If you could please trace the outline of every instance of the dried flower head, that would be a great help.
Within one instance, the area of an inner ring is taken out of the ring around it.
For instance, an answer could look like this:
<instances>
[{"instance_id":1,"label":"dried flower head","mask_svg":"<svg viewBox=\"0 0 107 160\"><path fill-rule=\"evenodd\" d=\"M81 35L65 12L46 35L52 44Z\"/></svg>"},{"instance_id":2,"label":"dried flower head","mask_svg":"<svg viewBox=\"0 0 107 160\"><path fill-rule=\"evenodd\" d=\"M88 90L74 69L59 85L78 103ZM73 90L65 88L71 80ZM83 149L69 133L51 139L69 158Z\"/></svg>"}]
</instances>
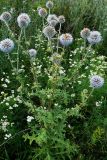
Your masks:
<instances>
[{"instance_id":1,"label":"dried flower head","mask_svg":"<svg viewBox=\"0 0 107 160\"><path fill-rule=\"evenodd\" d=\"M53 8L53 2L51 1L47 1L46 3L46 7L50 9Z\"/></svg>"},{"instance_id":2,"label":"dried flower head","mask_svg":"<svg viewBox=\"0 0 107 160\"><path fill-rule=\"evenodd\" d=\"M28 14L24 13L22 13L18 16L17 21L20 28L24 28L28 27L28 26L31 21L31 20Z\"/></svg>"},{"instance_id":3,"label":"dried flower head","mask_svg":"<svg viewBox=\"0 0 107 160\"><path fill-rule=\"evenodd\" d=\"M90 29L86 28L84 28L80 33L80 34L83 39L87 39L90 35L90 31L91 33Z\"/></svg>"},{"instance_id":4,"label":"dried flower head","mask_svg":"<svg viewBox=\"0 0 107 160\"><path fill-rule=\"evenodd\" d=\"M5 53L10 53L14 48L14 42L10 39L7 38L7 39L1 41L0 44L0 50Z\"/></svg>"},{"instance_id":5,"label":"dried flower head","mask_svg":"<svg viewBox=\"0 0 107 160\"><path fill-rule=\"evenodd\" d=\"M96 44L100 42L101 42L102 38L101 33L97 31L91 31L89 37L87 39L90 44Z\"/></svg>"},{"instance_id":6,"label":"dried flower head","mask_svg":"<svg viewBox=\"0 0 107 160\"><path fill-rule=\"evenodd\" d=\"M73 38L71 34L67 33L66 34L62 34L59 39L61 44L64 46L68 46L68 45L72 44L73 40Z\"/></svg>"},{"instance_id":7,"label":"dried flower head","mask_svg":"<svg viewBox=\"0 0 107 160\"><path fill-rule=\"evenodd\" d=\"M65 17L62 15L58 17L59 23L63 24L64 22L65 24Z\"/></svg>"},{"instance_id":8,"label":"dried flower head","mask_svg":"<svg viewBox=\"0 0 107 160\"><path fill-rule=\"evenodd\" d=\"M49 39L51 39L56 33L56 32L55 28L51 26L48 26L44 28L43 31L44 35Z\"/></svg>"},{"instance_id":9,"label":"dried flower head","mask_svg":"<svg viewBox=\"0 0 107 160\"><path fill-rule=\"evenodd\" d=\"M8 12L3 12L0 17L0 21L1 20L5 22L9 22L10 21L12 17L10 13Z\"/></svg>"},{"instance_id":10,"label":"dried flower head","mask_svg":"<svg viewBox=\"0 0 107 160\"><path fill-rule=\"evenodd\" d=\"M104 78L102 78L102 77L97 75L93 75L90 79L90 86L94 88L99 88L103 86L104 82Z\"/></svg>"},{"instance_id":11,"label":"dried flower head","mask_svg":"<svg viewBox=\"0 0 107 160\"><path fill-rule=\"evenodd\" d=\"M31 58L32 58L36 57L37 53L38 52L34 49L31 49L28 51Z\"/></svg>"},{"instance_id":12,"label":"dried flower head","mask_svg":"<svg viewBox=\"0 0 107 160\"><path fill-rule=\"evenodd\" d=\"M51 56L50 60L55 64L60 65L62 59L61 55L57 54L59 53L55 53Z\"/></svg>"},{"instance_id":13,"label":"dried flower head","mask_svg":"<svg viewBox=\"0 0 107 160\"><path fill-rule=\"evenodd\" d=\"M38 12L39 15L44 18L47 16L47 10L44 8L40 8Z\"/></svg>"}]
</instances>

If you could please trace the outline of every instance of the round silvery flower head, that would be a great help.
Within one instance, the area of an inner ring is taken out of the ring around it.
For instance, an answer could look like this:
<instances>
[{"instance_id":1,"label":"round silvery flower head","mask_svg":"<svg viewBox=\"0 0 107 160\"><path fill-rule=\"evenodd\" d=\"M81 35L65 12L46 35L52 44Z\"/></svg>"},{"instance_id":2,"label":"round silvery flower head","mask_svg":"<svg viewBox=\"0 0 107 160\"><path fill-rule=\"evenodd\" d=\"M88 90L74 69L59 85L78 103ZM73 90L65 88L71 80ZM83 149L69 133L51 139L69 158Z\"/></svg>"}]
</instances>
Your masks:
<instances>
[{"instance_id":1,"label":"round silvery flower head","mask_svg":"<svg viewBox=\"0 0 107 160\"><path fill-rule=\"evenodd\" d=\"M18 16L17 21L20 28L26 28L29 24L31 21L29 15L25 13L22 13Z\"/></svg>"},{"instance_id":2,"label":"round silvery flower head","mask_svg":"<svg viewBox=\"0 0 107 160\"><path fill-rule=\"evenodd\" d=\"M54 14L49 14L47 18L47 20L48 24L51 20L56 20L58 23L58 17Z\"/></svg>"},{"instance_id":3,"label":"round silvery flower head","mask_svg":"<svg viewBox=\"0 0 107 160\"><path fill-rule=\"evenodd\" d=\"M44 8L40 8L38 12L39 16L43 17L44 19L47 15L47 10Z\"/></svg>"},{"instance_id":4,"label":"round silvery flower head","mask_svg":"<svg viewBox=\"0 0 107 160\"><path fill-rule=\"evenodd\" d=\"M50 9L53 8L53 2L51 1L47 1L46 3L46 7Z\"/></svg>"},{"instance_id":5,"label":"round silvery flower head","mask_svg":"<svg viewBox=\"0 0 107 160\"><path fill-rule=\"evenodd\" d=\"M68 46L68 45L72 44L73 40L73 38L71 34L67 33L66 34L62 34L59 39L61 44L64 46Z\"/></svg>"},{"instance_id":6,"label":"round silvery flower head","mask_svg":"<svg viewBox=\"0 0 107 160\"><path fill-rule=\"evenodd\" d=\"M50 14L49 16L48 14L47 21L49 24L50 25L54 27L58 24L59 21L56 15L54 14Z\"/></svg>"},{"instance_id":7,"label":"round silvery flower head","mask_svg":"<svg viewBox=\"0 0 107 160\"><path fill-rule=\"evenodd\" d=\"M55 53L51 56L50 60L55 64L60 65L62 57L60 57L62 56L57 53Z\"/></svg>"},{"instance_id":8,"label":"round silvery flower head","mask_svg":"<svg viewBox=\"0 0 107 160\"><path fill-rule=\"evenodd\" d=\"M43 31L44 35L49 39L51 39L56 33L55 28L51 26L48 26L44 28Z\"/></svg>"},{"instance_id":9,"label":"round silvery flower head","mask_svg":"<svg viewBox=\"0 0 107 160\"><path fill-rule=\"evenodd\" d=\"M58 17L59 23L63 24L64 22L65 24L65 17L62 15Z\"/></svg>"},{"instance_id":10,"label":"round silvery flower head","mask_svg":"<svg viewBox=\"0 0 107 160\"><path fill-rule=\"evenodd\" d=\"M97 75L93 75L90 79L90 86L94 88L99 88L103 86L104 82L104 78L102 78L102 77Z\"/></svg>"},{"instance_id":11,"label":"round silvery flower head","mask_svg":"<svg viewBox=\"0 0 107 160\"><path fill-rule=\"evenodd\" d=\"M3 12L0 17L0 21L1 20L5 22L9 22L10 21L12 17L10 13L8 12Z\"/></svg>"},{"instance_id":12,"label":"round silvery flower head","mask_svg":"<svg viewBox=\"0 0 107 160\"><path fill-rule=\"evenodd\" d=\"M84 28L80 33L80 34L83 39L87 39L90 35L90 31L91 33L90 29L86 28Z\"/></svg>"},{"instance_id":13,"label":"round silvery flower head","mask_svg":"<svg viewBox=\"0 0 107 160\"><path fill-rule=\"evenodd\" d=\"M1 41L0 44L0 50L5 53L10 53L14 48L14 42L10 39L7 38L7 39Z\"/></svg>"},{"instance_id":14,"label":"round silvery flower head","mask_svg":"<svg viewBox=\"0 0 107 160\"><path fill-rule=\"evenodd\" d=\"M35 49L31 49L28 51L31 58L32 58L36 57L37 51Z\"/></svg>"},{"instance_id":15,"label":"round silvery flower head","mask_svg":"<svg viewBox=\"0 0 107 160\"><path fill-rule=\"evenodd\" d=\"M102 38L101 33L97 31L91 31L89 37L87 39L90 44L96 44L100 42L101 42Z\"/></svg>"}]
</instances>

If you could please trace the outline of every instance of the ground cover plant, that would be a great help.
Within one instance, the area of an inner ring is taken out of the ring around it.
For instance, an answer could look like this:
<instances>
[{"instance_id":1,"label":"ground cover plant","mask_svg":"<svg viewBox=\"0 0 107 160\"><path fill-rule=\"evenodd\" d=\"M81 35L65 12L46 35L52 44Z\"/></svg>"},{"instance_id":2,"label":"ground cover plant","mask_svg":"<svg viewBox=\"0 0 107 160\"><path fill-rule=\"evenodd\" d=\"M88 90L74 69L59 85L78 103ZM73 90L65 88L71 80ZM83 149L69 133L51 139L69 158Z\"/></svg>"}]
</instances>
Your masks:
<instances>
[{"instance_id":1,"label":"ground cover plant","mask_svg":"<svg viewBox=\"0 0 107 160\"><path fill-rule=\"evenodd\" d=\"M67 31L66 25L67 21L66 16L61 13L57 15L53 11L59 12L58 11L57 5L54 11L55 2L49 1L41 1L37 3L33 0L32 3L37 5L36 10L32 10L32 5L28 1L23 1L25 4L23 8L18 8L18 12L10 11L6 10L1 13L0 19L1 27L0 32L1 36L0 43L0 119L0 160L9 160L13 159L18 160L66 160L107 160L107 78L107 61L105 53L100 53L104 43L102 31L93 29L91 26L81 28L78 35L73 31L72 27ZM36 20L32 18L36 11ZM26 6L29 8L29 12L25 11Z\"/></svg>"}]
</instances>

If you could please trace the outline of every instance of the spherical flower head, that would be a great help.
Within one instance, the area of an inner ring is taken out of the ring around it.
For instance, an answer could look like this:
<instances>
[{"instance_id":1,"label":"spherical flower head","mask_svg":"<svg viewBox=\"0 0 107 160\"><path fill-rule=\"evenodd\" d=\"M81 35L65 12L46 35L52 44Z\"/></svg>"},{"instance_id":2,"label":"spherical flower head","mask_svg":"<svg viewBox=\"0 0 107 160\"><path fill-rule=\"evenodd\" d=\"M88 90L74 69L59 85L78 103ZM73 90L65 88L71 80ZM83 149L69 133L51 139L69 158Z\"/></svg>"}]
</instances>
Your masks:
<instances>
[{"instance_id":1,"label":"spherical flower head","mask_svg":"<svg viewBox=\"0 0 107 160\"><path fill-rule=\"evenodd\" d=\"M90 29L86 28L84 28L80 33L80 34L83 39L87 39L90 35L90 31L91 33Z\"/></svg>"},{"instance_id":2,"label":"spherical flower head","mask_svg":"<svg viewBox=\"0 0 107 160\"><path fill-rule=\"evenodd\" d=\"M17 19L18 25L20 28L24 28L28 27L28 26L31 21L29 15L25 13L21 13L18 17Z\"/></svg>"},{"instance_id":3,"label":"spherical flower head","mask_svg":"<svg viewBox=\"0 0 107 160\"><path fill-rule=\"evenodd\" d=\"M10 13L8 12L3 12L0 17L0 21L1 20L5 22L9 22L10 21L12 17Z\"/></svg>"},{"instance_id":4,"label":"spherical flower head","mask_svg":"<svg viewBox=\"0 0 107 160\"><path fill-rule=\"evenodd\" d=\"M47 3L46 1L46 7L49 9L53 8L53 2L52 1L48 1Z\"/></svg>"},{"instance_id":5,"label":"spherical flower head","mask_svg":"<svg viewBox=\"0 0 107 160\"><path fill-rule=\"evenodd\" d=\"M71 34L67 33L66 34L62 34L59 39L61 44L64 46L70 46L68 45L72 44L73 40L73 38Z\"/></svg>"},{"instance_id":6,"label":"spherical flower head","mask_svg":"<svg viewBox=\"0 0 107 160\"><path fill-rule=\"evenodd\" d=\"M0 50L5 53L10 53L14 48L14 42L10 39L7 38L7 39L1 41L0 44Z\"/></svg>"},{"instance_id":7,"label":"spherical flower head","mask_svg":"<svg viewBox=\"0 0 107 160\"><path fill-rule=\"evenodd\" d=\"M59 22L58 17L54 14L49 14L47 18L47 22L50 23L50 21L55 20L58 22Z\"/></svg>"},{"instance_id":8,"label":"spherical flower head","mask_svg":"<svg viewBox=\"0 0 107 160\"><path fill-rule=\"evenodd\" d=\"M50 14L49 16L48 14L47 21L49 24L50 25L54 27L59 23L58 17L54 14Z\"/></svg>"},{"instance_id":9,"label":"spherical flower head","mask_svg":"<svg viewBox=\"0 0 107 160\"><path fill-rule=\"evenodd\" d=\"M44 28L43 31L44 35L49 39L53 39L52 38L56 33L56 32L55 28L51 26L48 26Z\"/></svg>"},{"instance_id":10,"label":"spherical flower head","mask_svg":"<svg viewBox=\"0 0 107 160\"><path fill-rule=\"evenodd\" d=\"M35 58L37 54L37 51L35 49L31 49L28 51L31 58Z\"/></svg>"},{"instance_id":11,"label":"spherical flower head","mask_svg":"<svg viewBox=\"0 0 107 160\"><path fill-rule=\"evenodd\" d=\"M65 17L62 15L58 17L59 23L63 24L64 22L65 24Z\"/></svg>"},{"instance_id":12,"label":"spherical flower head","mask_svg":"<svg viewBox=\"0 0 107 160\"><path fill-rule=\"evenodd\" d=\"M47 10L44 8L40 8L38 12L39 16L45 18L47 15Z\"/></svg>"},{"instance_id":13,"label":"spherical flower head","mask_svg":"<svg viewBox=\"0 0 107 160\"><path fill-rule=\"evenodd\" d=\"M55 53L51 56L50 60L55 64L60 65L62 59L61 55L57 54L59 53Z\"/></svg>"},{"instance_id":14,"label":"spherical flower head","mask_svg":"<svg viewBox=\"0 0 107 160\"><path fill-rule=\"evenodd\" d=\"M102 78L102 77L97 75L93 75L90 79L90 86L94 88L99 88L103 86L104 82L104 78Z\"/></svg>"},{"instance_id":15,"label":"spherical flower head","mask_svg":"<svg viewBox=\"0 0 107 160\"><path fill-rule=\"evenodd\" d=\"M101 42L102 38L101 33L97 31L91 31L89 37L87 39L89 43L93 45L93 44L97 44L97 43Z\"/></svg>"}]
</instances>

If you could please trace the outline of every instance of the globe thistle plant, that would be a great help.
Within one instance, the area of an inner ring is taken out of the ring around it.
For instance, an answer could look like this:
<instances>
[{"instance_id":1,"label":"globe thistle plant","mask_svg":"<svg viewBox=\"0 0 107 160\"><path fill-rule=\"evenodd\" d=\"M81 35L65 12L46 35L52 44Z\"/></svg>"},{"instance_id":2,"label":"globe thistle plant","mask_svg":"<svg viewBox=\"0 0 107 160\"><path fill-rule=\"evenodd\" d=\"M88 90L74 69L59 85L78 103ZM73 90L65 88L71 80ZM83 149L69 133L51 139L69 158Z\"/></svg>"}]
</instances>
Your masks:
<instances>
[{"instance_id":1,"label":"globe thistle plant","mask_svg":"<svg viewBox=\"0 0 107 160\"><path fill-rule=\"evenodd\" d=\"M5 22L8 23L12 18L11 14L8 12L3 12L0 17L0 21L1 20Z\"/></svg>"},{"instance_id":2,"label":"globe thistle plant","mask_svg":"<svg viewBox=\"0 0 107 160\"><path fill-rule=\"evenodd\" d=\"M90 86L93 88L99 88L103 86L104 82L104 78L100 77L102 76L97 75L93 75L90 79Z\"/></svg>"},{"instance_id":3,"label":"globe thistle plant","mask_svg":"<svg viewBox=\"0 0 107 160\"><path fill-rule=\"evenodd\" d=\"M93 45L93 44L97 44L97 43L101 42L102 38L101 33L97 31L91 31L90 34L87 39L89 43Z\"/></svg>"},{"instance_id":4,"label":"globe thistle plant","mask_svg":"<svg viewBox=\"0 0 107 160\"><path fill-rule=\"evenodd\" d=\"M14 48L14 42L10 39L7 38L7 39L1 41L0 44L0 50L5 53L10 53Z\"/></svg>"},{"instance_id":5,"label":"globe thistle plant","mask_svg":"<svg viewBox=\"0 0 107 160\"><path fill-rule=\"evenodd\" d=\"M44 28L43 31L44 35L49 39L53 39L52 38L56 33L56 32L55 28L51 26L48 26Z\"/></svg>"},{"instance_id":6,"label":"globe thistle plant","mask_svg":"<svg viewBox=\"0 0 107 160\"><path fill-rule=\"evenodd\" d=\"M24 13L21 13L18 17L17 19L18 25L20 28L24 28L28 27L28 26L31 21L31 20L28 14Z\"/></svg>"},{"instance_id":7,"label":"globe thistle plant","mask_svg":"<svg viewBox=\"0 0 107 160\"><path fill-rule=\"evenodd\" d=\"M47 10L44 8L40 8L38 11L39 16L43 18L45 18L47 15Z\"/></svg>"},{"instance_id":8,"label":"globe thistle plant","mask_svg":"<svg viewBox=\"0 0 107 160\"><path fill-rule=\"evenodd\" d=\"M80 34L83 39L87 39L90 35L90 31L91 32L89 28L84 28L80 33Z\"/></svg>"},{"instance_id":9,"label":"globe thistle plant","mask_svg":"<svg viewBox=\"0 0 107 160\"><path fill-rule=\"evenodd\" d=\"M67 33L66 34L62 34L59 38L60 42L63 46L70 46L68 45L72 44L73 40L73 38L71 34Z\"/></svg>"},{"instance_id":10,"label":"globe thistle plant","mask_svg":"<svg viewBox=\"0 0 107 160\"><path fill-rule=\"evenodd\" d=\"M46 7L49 9L53 8L53 2L51 1L47 1L46 3Z\"/></svg>"},{"instance_id":11,"label":"globe thistle plant","mask_svg":"<svg viewBox=\"0 0 107 160\"><path fill-rule=\"evenodd\" d=\"M31 49L28 51L31 58L35 58L37 53L38 52L34 49Z\"/></svg>"}]
</instances>

